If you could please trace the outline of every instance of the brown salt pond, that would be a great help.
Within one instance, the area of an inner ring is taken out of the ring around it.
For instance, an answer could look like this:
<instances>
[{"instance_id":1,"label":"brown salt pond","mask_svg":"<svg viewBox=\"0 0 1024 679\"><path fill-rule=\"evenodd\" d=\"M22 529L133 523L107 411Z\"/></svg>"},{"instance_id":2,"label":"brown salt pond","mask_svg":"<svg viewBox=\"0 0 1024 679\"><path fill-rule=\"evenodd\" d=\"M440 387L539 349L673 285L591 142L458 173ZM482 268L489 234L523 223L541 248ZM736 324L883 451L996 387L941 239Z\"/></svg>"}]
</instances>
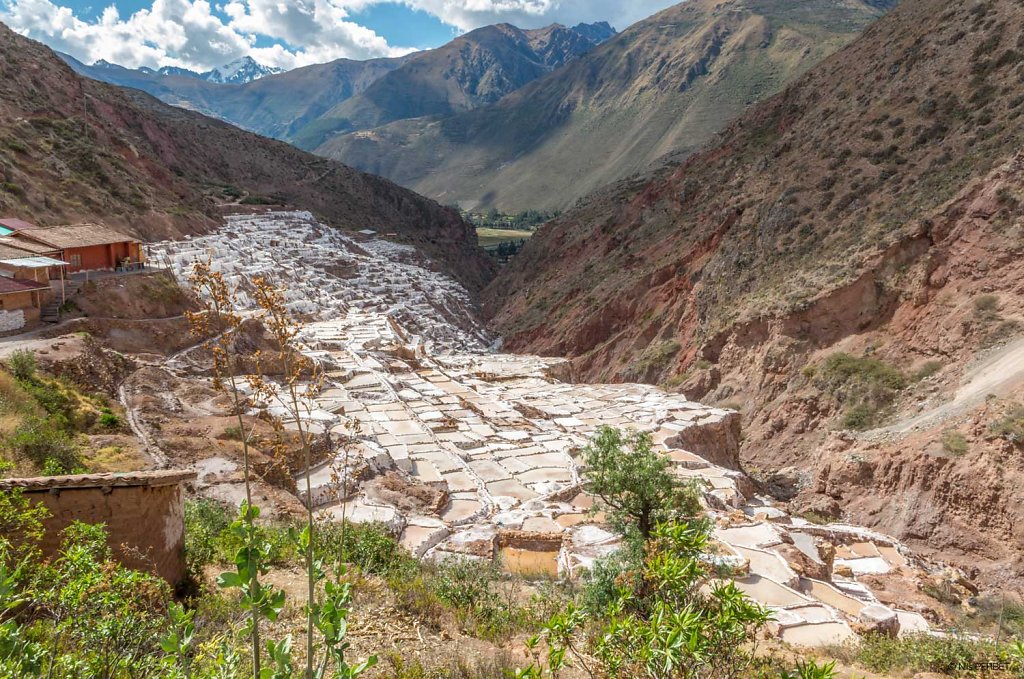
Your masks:
<instances>
[{"instance_id":1,"label":"brown salt pond","mask_svg":"<svg viewBox=\"0 0 1024 679\"><path fill-rule=\"evenodd\" d=\"M795 646L818 647L842 643L856 637L849 626L841 622L826 622L811 624L799 625L783 629L780 634L781 640Z\"/></svg>"},{"instance_id":2,"label":"brown salt pond","mask_svg":"<svg viewBox=\"0 0 1024 679\"><path fill-rule=\"evenodd\" d=\"M510 546L502 548L499 553L502 567L506 572L526 578L558 577L558 561L559 551L542 551L519 548Z\"/></svg>"},{"instance_id":3,"label":"brown salt pond","mask_svg":"<svg viewBox=\"0 0 1024 679\"><path fill-rule=\"evenodd\" d=\"M735 580L736 586L749 596L764 605L784 607L810 603L810 600L791 589L769 579L753 574Z\"/></svg>"},{"instance_id":4,"label":"brown salt pond","mask_svg":"<svg viewBox=\"0 0 1024 679\"><path fill-rule=\"evenodd\" d=\"M801 577L800 586L803 591L810 594L816 599L845 613L852 616L859 616L866 604L859 600L846 595L831 585L820 581Z\"/></svg>"}]
</instances>

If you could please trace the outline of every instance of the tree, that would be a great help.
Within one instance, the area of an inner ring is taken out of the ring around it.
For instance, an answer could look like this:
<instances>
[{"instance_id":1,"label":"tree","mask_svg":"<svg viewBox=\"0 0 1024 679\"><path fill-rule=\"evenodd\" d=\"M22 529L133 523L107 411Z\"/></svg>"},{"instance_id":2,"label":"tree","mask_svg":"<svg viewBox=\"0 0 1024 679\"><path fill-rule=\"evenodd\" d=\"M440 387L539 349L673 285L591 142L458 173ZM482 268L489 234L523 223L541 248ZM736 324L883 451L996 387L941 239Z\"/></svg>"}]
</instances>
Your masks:
<instances>
[{"instance_id":1,"label":"tree","mask_svg":"<svg viewBox=\"0 0 1024 679\"><path fill-rule=\"evenodd\" d=\"M250 639L254 679L260 679L262 663L261 652L260 622L264 612L283 600L276 591L261 584L258 577L266 570L259 557L261 549L256 525L259 509L252 504L251 444L255 429L244 418L248 398L241 386L246 380L252 390L260 389L264 383L258 374L242 377L245 373L235 342L244 320L237 310L239 305L235 293L221 272L215 270L209 261L194 264L189 281L204 307L201 312L185 312L192 334L204 340L203 345L211 354L214 387L228 395L231 399L242 446L245 499L241 508L237 528L244 536L243 545L236 556L237 572L226 580L221 576L221 586L237 586L243 590L245 606L250 615L246 629ZM242 578L244 582L235 583L235 577Z\"/></svg>"},{"instance_id":2,"label":"tree","mask_svg":"<svg viewBox=\"0 0 1024 679\"><path fill-rule=\"evenodd\" d=\"M607 426L600 428L584 451L588 489L610 510L612 521L627 535L634 529L644 541L649 539L657 523L673 517L691 518L701 513L697 489L693 482L684 482L672 472L670 459L654 450L649 434L633 431L626 432Z\"/></svg>"}]
</instances>

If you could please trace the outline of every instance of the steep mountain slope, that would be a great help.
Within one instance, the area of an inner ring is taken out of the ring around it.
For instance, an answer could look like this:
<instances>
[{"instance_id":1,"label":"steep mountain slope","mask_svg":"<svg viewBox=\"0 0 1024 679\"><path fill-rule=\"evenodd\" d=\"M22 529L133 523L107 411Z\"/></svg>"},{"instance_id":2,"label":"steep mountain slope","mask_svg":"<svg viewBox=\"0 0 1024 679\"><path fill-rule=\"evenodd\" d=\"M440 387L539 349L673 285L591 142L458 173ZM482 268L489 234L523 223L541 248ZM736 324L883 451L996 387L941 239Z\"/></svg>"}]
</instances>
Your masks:
<instances>
[{"instance_id":1,"label":"steep mountain slope","mask_svg":"<svg viewBox=\"0 0 1024 679\"><path fill-rule=\"evenodd\" d=\"M242 85L225 85L186 74L125 68L115 65L86 65L67 55L60 55L80 74L100 81L144 91L171 105L194 110L269 137L286 139L341 102L363 91L377 79L402 65L408 58L380 59L358 61L343 59L293 70L286 73L268 76Z\"/></svg>"},{"instance_id":2,"label":"steep mountain slope","mask_svg":"<svg viewBox=\"0 0 1024 679\"><path fill-rule=\"evenodd\" d=\"M50 50L0 25L0 212L47 224L83 220L100 220L151 239L201 231L217 224L218 205L243 193L312 210L337 228L372 228L398 233L402 240L419 246L473 289L489 278L491 265L476 246L475 232L453 211L384 180L184 110L168 106L138 91L121 89L78 76Z\"/></svg>"},{"instance_id":3,"label":"steep mountain slope","mask_svg":"<svg viewBox=\"0 0 1024 679\"><path fill-rule=\"evenodd\" d=\"M849 41L896 0L812 0L796 3L779 0L690 0L636 24L577 61L513 93L495 105L453 117L415 119L337 137L322 145L316 152L384 176L445 202L475 208L495 206L506 210L566 208L578 198L603 185L642 170L667 153L694 150L752 103L769 95Z\"/></svg>"},{"instance_id":4,"label":"steep mountain slope","mask_svg":"<svg viewBox=\"0 0 1024 679\"><path fill-rule=\"evenodd\" d=\"M572 29L559 25L533 30L522 30L507 23L474 30L437 49L418 54L400 68L381 78L359 95L345 101L323 115L320 120L295 135L291 140L301 147L311 149L317 147L332 135L375 127L395 121L434 115L447 116L495 102L505 95L588 52L615 33L607 24L581 25Z\"/></svg>"},{"instance_id":5,"label":"steep mountain slope","mask_svg":"<svg viewBox=\"0 0 1024 679\"><path fill-rule=\"evenodd\" d=\"M644 178L609 187L541 230L486 291L487 307L509 348L570 356L580 378L654 381L678 387L694 398L738 405L748 422L743 454L747 466L782 473L784 491L818 512L844 512L965 564L1003 567L1012 577L1024 578L1024 457L1012 426L1013 400L1024 398L1024 384L1002 385L990 401L919 424L908 433L899 428L860 435L835 430L879 426L949 397L970 374L965 368L1024 329L1024 157L1020 156L1024 107L1024 4L1014 0L951 4L941 0L906 0L851 45L730 125L706 150ZM823 363L839 350L853 356Z\"/></svg>"}]
</instances>

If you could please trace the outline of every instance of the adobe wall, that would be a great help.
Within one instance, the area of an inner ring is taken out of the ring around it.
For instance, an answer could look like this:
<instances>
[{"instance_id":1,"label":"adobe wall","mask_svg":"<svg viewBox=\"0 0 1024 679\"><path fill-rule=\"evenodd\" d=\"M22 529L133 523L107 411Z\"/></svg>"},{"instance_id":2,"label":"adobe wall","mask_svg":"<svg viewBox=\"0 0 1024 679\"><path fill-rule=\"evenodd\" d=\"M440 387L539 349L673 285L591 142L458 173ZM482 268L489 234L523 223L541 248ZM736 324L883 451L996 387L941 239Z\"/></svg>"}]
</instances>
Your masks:
<instances>
[{"instance_id":1,"label":"adobe wall","mask_svg":"<svg viewBox=\"0 0 1024 679\"><path fill-rule=\"evenodd\" d=\"M183 483L196 477L192 472L141 472L134 474L103 474L0 481L0 490L19 486L31 502L45 505L52 515L45 523L46 533L42 547L45 554L54 554L59 547L62 531L74 521L106 524L108 541L118 559L127 566L156 573L174 585L185 577Z\"/></svg>"}]
</instances>

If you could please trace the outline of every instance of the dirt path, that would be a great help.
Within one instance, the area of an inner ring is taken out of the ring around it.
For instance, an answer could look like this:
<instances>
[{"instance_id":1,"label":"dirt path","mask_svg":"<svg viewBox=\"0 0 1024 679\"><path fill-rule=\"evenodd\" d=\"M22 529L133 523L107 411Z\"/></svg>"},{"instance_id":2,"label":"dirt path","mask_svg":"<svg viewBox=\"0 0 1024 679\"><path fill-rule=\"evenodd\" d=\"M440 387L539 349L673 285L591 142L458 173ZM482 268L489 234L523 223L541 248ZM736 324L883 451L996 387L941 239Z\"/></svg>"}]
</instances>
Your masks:
<instances>
[{"instance_id":1,"label":"dirt path","mask_svg":"<svg viewBox=\"0 0 1024 679\"><path fill-rule=\"evenodd\" d=\"M971 410L983 404L988 394L1003 395L1024 381L1024 338L1019 338L1002 347L985 358L976 365L968 369L961 384L950 401L884 428L876 431L889 433L904 434L916 430L932 427L946 420Z\"/></svg>"}]
</instances>

